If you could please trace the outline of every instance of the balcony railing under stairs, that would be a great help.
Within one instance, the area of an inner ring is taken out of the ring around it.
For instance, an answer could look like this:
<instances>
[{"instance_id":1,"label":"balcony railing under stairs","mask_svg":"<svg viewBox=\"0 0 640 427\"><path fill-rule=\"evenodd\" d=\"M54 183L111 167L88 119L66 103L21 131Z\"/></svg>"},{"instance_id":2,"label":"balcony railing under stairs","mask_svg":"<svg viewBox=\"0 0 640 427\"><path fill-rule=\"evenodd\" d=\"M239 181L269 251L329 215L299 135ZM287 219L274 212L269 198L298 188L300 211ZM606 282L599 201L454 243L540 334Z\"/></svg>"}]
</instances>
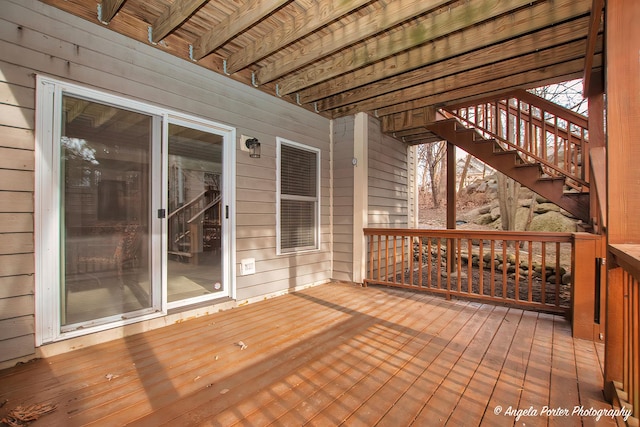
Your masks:
<instances>
[{"instance_id":1,"label":"balcony railing under stairs","mask_svg":"<svg viewBox=\"0 0 640 427\"><path fill-rule=\"evenodd\" d=\"M369 247L368 270L365 283L399 287L441 294L447 297L470 298L565 314L571 307L571 288L573 247L571 233L490 232L466 230L382 229L365 229Z\"/></svg>"}]
</instances>

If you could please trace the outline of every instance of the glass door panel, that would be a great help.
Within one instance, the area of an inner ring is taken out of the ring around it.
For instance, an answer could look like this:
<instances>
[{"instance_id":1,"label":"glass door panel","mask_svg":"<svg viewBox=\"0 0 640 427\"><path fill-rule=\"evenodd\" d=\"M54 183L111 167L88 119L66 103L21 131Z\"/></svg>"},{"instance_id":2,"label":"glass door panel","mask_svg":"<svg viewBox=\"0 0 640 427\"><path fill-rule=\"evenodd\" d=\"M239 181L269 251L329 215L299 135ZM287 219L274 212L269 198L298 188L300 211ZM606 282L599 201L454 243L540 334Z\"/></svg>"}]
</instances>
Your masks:
<instances>
[{"instance_id":1,"label":"glass door panel","mask_svg":"<svg viewBox=\"0 0 640 427\"><path fill-rule=\"evenodd\" d=\"M62 187L61 196L61 324L67 330L83 325L117 320L151 308L153 303L150 275L149 221L150 215L150 167L153 120L151 116L63 94L63 110L61 128L60 154Z\"/></svg>"},{"instance_id":2,"label":"glass door panel","mask_svg":"<svg viewBox=\"0 0 640 427\"><path fill-rule=\"evenodd\" d=\"M223 140L222 136L191 127L170 123L168 134L168 172L167 259L167 300L174 305L182 305L209 299L228 293L223 282L222 255L222 208Z\"/></svg>"}]
</instances>

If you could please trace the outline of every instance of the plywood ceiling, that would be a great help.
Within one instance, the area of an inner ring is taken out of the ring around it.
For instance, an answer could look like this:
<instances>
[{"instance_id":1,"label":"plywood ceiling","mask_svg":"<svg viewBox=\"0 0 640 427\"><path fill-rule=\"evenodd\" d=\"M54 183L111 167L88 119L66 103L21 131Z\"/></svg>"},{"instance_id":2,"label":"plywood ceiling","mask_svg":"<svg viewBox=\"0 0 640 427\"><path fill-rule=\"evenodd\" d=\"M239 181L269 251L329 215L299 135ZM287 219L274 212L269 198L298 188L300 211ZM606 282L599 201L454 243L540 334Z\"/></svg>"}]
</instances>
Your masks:
<instances>
[{"instance_id":1,"label":"plywood ceiling","mask_svg":"<svg viewBox=\"0 0 640 427\"><path fill-rule=\"evenodd\" d=\"M490 96L518 88L526 88L583 77L585 68L599 70L602 66L601 22L590 22L592 8L602 7L602 0L373 0L101 0L42 0L47 3L128 36L237 80L331 118L367 111L379 117L417 114L424 109L456 104Z\"/></svg>"}]
</instances>

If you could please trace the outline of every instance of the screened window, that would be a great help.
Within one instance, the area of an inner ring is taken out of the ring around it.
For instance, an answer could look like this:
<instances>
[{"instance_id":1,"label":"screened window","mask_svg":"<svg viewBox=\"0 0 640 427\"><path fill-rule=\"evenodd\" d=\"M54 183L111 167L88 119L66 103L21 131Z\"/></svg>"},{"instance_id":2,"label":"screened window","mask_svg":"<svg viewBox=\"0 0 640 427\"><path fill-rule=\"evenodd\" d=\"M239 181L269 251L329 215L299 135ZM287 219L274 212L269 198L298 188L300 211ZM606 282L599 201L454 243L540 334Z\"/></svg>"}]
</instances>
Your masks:
<instances>
[{"instance_id":1,"label":"screened window","mask_svg":"<svg viewBox=\"0 0 640 427\"><path fill-rule=\"evenodd\" d=\"M278 143L279 153L278 208L279 220L279 230L278 249L279 253L287 253L297 251L319 249L319 164L320 154L318 150L292 142L279 139Z\"/></svg>"}]
</instances>

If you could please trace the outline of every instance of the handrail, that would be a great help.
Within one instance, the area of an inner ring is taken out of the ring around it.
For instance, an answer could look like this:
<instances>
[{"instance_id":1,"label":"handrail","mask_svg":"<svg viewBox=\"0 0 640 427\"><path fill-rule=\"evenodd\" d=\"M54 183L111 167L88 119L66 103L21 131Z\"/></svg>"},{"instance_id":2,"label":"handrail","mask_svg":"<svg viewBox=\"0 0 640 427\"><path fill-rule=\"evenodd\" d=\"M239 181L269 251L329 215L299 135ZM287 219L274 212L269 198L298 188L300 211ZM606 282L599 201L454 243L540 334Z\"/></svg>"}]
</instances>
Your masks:
<instances>
[{"instance_id":1,"label":"handrail","mask_svg":"<svg viewBox=\"0 0 640 427\"><path fill-rule=\"evenodd\" d=\"M193 204L195 203L206 194L207 190L205 190L199 194L192 199L192 200L170 213L169 212L168 218L172 217L183 210L189 207Z\"/></svg>"},{"instance_id":2,"label":"handrail","mask_svg":"<svg viewBox=\"0 0 640 427\"><path fill-rule=\"evenodd\" d=\"M473 128L485 137L494 138L503 148L516 150L523 161L541 164L546 173L555 176L564 176L568 185L582 192L590 185L582 162L588 154L587 138L588 134L588 118L523 90L510 91L498 98L472 102L445 107L444 110L467 126Z\"/></svg>"},{"instance_id":3,"label":"handrail","mask_svg":"<svg viewBox=\"0 0 640 427\"><path fill-rule=\"evenodd\" d=\"M200 216L207 210L221 201L221 195L217 196L213 201L208 204L201 210L194 215L187 222L187 223L191 223Z\"/></svg>"},{"instance_id":4,"label":"handrail","mask_svg":"<svg viewBox=\"0 0 640 427\"><path fill-rule=\"evenodd\" d=\"M571 116L571 121L576 123L585 128L588 128L588 118L572 110L566 108L560 105L522 89L517 89L503 93L497 97L499 99L505 99L517 97L528 100L530 104L537 104L537 106L544 106L545 111L551 112L558 116L567 119ZM455 109L464 108L481 104L495 101L496 97L494 94L494 96L473 100L453 105L447 107L447 109Z\"/></svg>"}]
</instances>

